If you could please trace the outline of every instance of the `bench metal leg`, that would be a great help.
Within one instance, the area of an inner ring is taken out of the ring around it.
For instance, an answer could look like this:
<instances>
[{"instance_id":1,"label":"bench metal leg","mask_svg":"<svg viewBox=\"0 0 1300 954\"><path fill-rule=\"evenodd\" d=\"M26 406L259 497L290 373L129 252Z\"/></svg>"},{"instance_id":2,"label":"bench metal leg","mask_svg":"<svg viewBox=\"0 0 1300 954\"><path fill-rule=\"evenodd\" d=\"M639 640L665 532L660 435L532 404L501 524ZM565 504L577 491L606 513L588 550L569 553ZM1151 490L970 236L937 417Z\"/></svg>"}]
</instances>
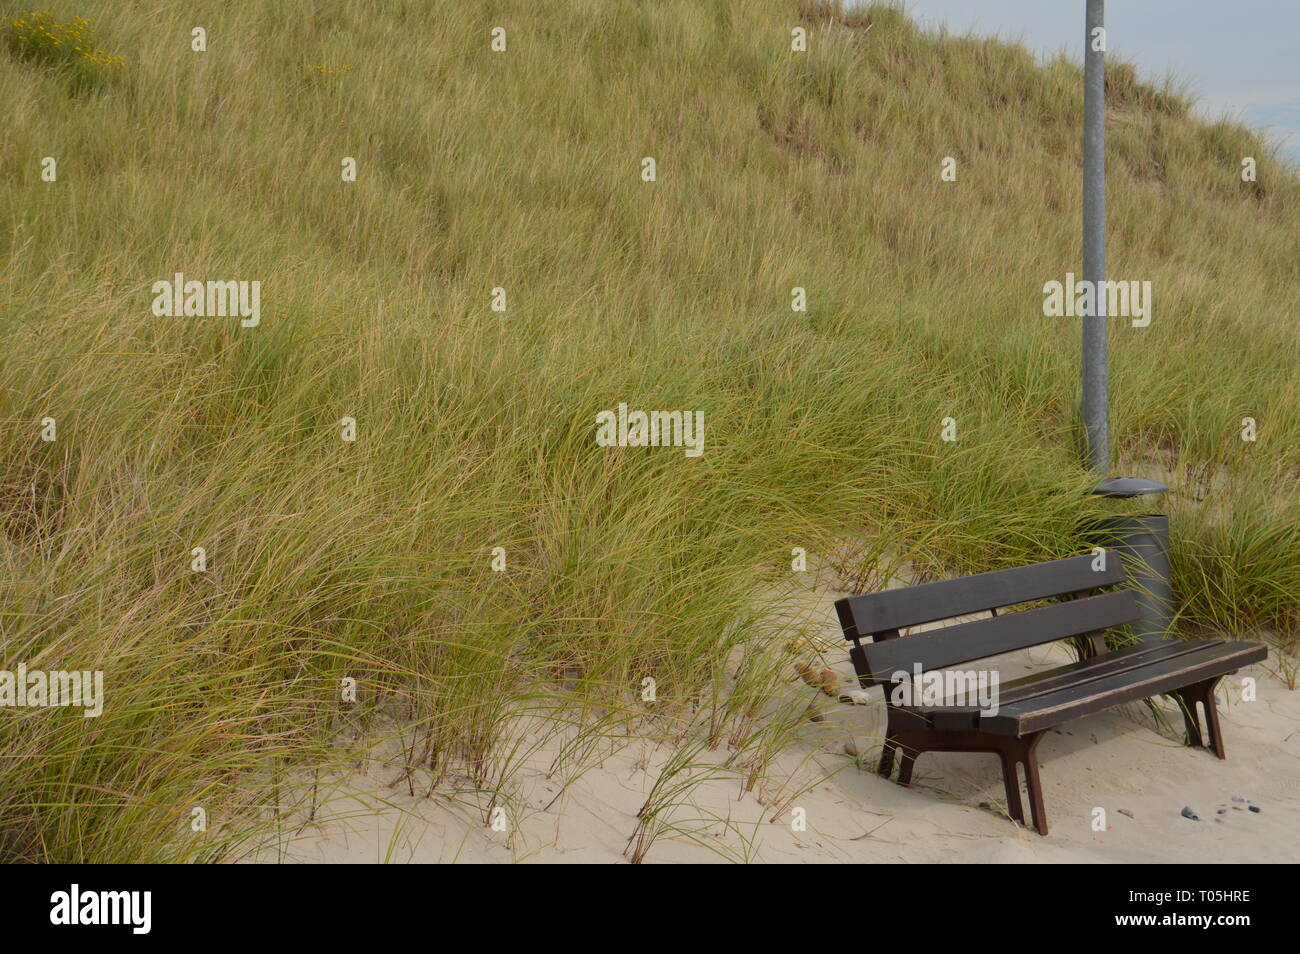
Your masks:
<instances>
[{"instance_id":1,"label":"bench metal leg","mask_svg":"<svg viewBox=\"0 0 1300 954\"><path fill-rule=\"evenodd\" d=\"M1024 781L1034 828L1042 835L1047 835L1048 827L1036 753L1036 747L1044 732L1039 732L1022 738L1008 738L1002 741L998 751L1001 758L1008 806L1008 813L1012 819L1024 824L1026 820L1021 799L1018 766L1024 765Z\"/></svg>"},{"instance_id":2,"label":"bench metal leg","mask_svg":"<svg viewBox=\"0 0 1300 954\"><path fill-rule=\"evenodd\" d=\"M1179 704L1185 723L1185 728L1188 739L1188 744L1192 747L1202 747L1203 742L1200 724L1200 717L1196 699L1186 689L1173 694Z\"/></svg>"},{"instance_id":3,"label":"bench metal leg","mask_svg":"<svg viewBox=\"0 0 1300 954\"><path fill-rule=\"evenodd\" d=\"M1020 785L1018 776L1016 760L1010 752L1004 750L999 753L1001 761L1009 816L1014 820L1023 823L1024 819L1023 810L1020 795Z\"/></svg>"},{"instance_id":4,"label":"bench metal leg","mask_svg":"<svg viewBox=\"0 0 1300 954\"><path fill-rule=\"evenodd\" d=\"M887 723L878 771L881 776L889 778L892 772L896 756L902 754L899 783L905 785L910 784L912 768L917 755L929 748L929 743L933 741L933 732L924 728L924 723L913 716L899 713L891 709Z\"/></svg>"},{"instance_id":5,"label":"bench metal leg","mask_svg":"<svg viewBox=\"0 0 1300 954\"><path fill-rule=\"evenodd\" d=\"M890 738L886 738L883 747L877 773L888 779L892 773L894 758L897 746L894 740Z\"/></svg>"},{"instance_id":6,"label":"bench metal leg","mask_svg":"<svg viewBox=\"0 0 1300 954\"><path fill-rule=\"evenodd\" d=\"M1023 763L1025 767L1026 785L1034 826L1041 835L1047 835L1048 829L1044 801L1035 749L1042 736L1041 732L1022 740L1028 743L1024 747Z\"/></svg>"},{"instance_id":7,"label":"bench metal leg","mask_svg":"<svg viewBox=\"0 0 1300 954\"><path fill-rule=\"evenodd\" d=\"M1222 675L1181 688L1173 694L1178 701L1183 713L1190 746L1199 747L1204 746L1200 725L1200 713L1197 708L1198 703L1204 711L1209 740L1209 747L1219 759L1227 759L1222 732L1220 727L1215 699L1215 690Z\"/></svg>"},{"instance_id":8,"label":"bench metal leg","mask_svg":"<svg viewBox=\"0 0 1300 954\"><path fill-rule=\"evenodd\" d=\"M1001 762L1009 817L1022 824L1027 823L1021 796L1019 766L1023 765L1023 774L1033 826L1040 834L1047 835L1048 826L1035 748L1043 735L1042 731L1020 738L970 731L919 730L895 728L887 731L879 772L887 778L891 771L896 752L901 757L898 784L910 787L916 759L926 751L986 752L998 755Z\"/></svg>"},{"instance_id":9,"label":"bench metal leg","mask_svg":"<svg viewBox=\"0 0 1300 954\"><path fill-rule=\"evenodd\" d=\"M1203 705L1206 713L1207 726L1210 738L1210 748L1220 760L1226 760L1226 750L1219 720L1214 692L1217 679L1207 683Z\"/></svg>"},{"instance_id":10,"label":"bench metal leg","mask_svg":"<svg viewBox=\"0 0 1300 954\"><path fill-rule=\"evenodd\" d=\"M892 772L893 762L896 753L901 756L898 784L909 787L912 780L912 774L916 759L922 752L930 749L928 733L896 729L887 733L880 764L880 774L886 777Z\"/></svg>"},{"instance_id":11,"label":"bench metal leg","mask_svg":"<svg viewBox=\"0 0 1300 954\"><path fill-rule=\"evenodd\" d=\"M912 774L916 759L920 753L918 750L905 745L902 748L902 755L898 783L905 787L910 786L912 779Z\"/></svg>"}]
</instances>

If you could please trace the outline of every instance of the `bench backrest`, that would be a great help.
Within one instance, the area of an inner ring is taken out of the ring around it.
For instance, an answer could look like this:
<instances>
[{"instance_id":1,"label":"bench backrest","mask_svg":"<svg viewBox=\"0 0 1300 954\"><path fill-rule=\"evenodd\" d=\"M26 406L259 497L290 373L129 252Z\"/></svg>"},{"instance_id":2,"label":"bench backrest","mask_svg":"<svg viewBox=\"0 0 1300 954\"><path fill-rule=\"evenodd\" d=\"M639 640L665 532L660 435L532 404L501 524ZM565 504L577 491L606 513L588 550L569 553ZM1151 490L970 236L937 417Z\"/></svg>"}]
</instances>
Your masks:
<instances>
[{"instance_id":1,"label":"bench backrest","mask_svg":"<svg viewBox=\"0 0 1300 954\"><path fill-rule=\"evenodd\" d=\"M1084 595L1124 582L1125 574L1117 553L1106 552L1105 569L1094 569L1095 558L1092 554L842 599L834 603L846 639L855 643L850 655L864 685L887 683L896 670L911 672L917 663L923 671L947 667L1076 636L1095 634L1136 620L1140 616L1135 592L1125 588L1095 595ZM994 617L951 625L897 639L902 629L992 609ZM1068 601L999 616L996 611L1018 604L1060 597L1076 597ZM1104 640L1093 639L1094 649L1105 652ZM873 642L865 647L861 641L869 638Z\"/></svg>"}]
</instances>

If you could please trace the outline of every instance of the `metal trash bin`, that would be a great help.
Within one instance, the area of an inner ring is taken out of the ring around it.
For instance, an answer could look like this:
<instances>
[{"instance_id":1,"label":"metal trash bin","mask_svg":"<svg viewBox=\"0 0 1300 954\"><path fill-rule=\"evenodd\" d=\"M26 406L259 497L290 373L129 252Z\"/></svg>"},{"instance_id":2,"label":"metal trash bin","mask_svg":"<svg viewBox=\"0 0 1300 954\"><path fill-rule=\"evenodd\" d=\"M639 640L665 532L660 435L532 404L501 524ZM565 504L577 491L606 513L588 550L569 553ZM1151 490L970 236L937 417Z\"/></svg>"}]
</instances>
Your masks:
<instances>
[{"instance_id":1,"label":"metal trash bin","mask_svg":"<svg viewBox=\"0 0 1300 954\"><path fill-rule=\"evenodd\" d=\"M1086 535L1098 545L1118 554L1125 568L1128 580L1136 591L1141 617L1127 628L1130 635L1142 640L1171 638L1174 612L1170 572L1168 516L1162 514L1121 514L1094 521L1086 528ZM1120 477L1103 480L1093 491L1094 495L1119 498L1131 498L1168 491L1165 485L1139 478Z\"/></svg>"}]
</instances>

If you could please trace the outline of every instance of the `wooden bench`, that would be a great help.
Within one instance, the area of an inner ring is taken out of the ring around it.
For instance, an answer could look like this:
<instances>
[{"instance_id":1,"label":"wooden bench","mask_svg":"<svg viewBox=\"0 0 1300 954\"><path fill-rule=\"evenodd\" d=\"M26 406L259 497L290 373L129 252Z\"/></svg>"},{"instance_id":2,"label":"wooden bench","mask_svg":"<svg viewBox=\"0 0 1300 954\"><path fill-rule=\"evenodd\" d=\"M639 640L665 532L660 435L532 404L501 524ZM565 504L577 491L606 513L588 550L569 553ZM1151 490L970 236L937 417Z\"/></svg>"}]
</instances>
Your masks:
<instances>
[{"instance_id":1,"label":"wooden bench","mask_svg":"<svg viewBox=\"0 0 1300 954\"><path fill-rule=\"evenodd\" d=\"M1072 719L1159 694L1172 694L1181 704L1190 745L1203 745L1198 704L1204 708L1210 747L1221 760L1226 757L1213 691L1222 677L1268 656L1265 644L1211 638L1189 640L1150 638L1108 649L1105 631L1138 620L1136 592L1123 586L1124 572L1117 553L1109 551L1100 570L1092 554L837 600L835 606L861 687L885 686L888 720L879 772L889 778L897 751L901 751L900 784L909 786L916 757L926 751L991 752L1001 758L1009 815L1024 823L1017 766L1022 765L1034 824L1041 835L1048 831L1035 749L1045 731ZM917 672L942 671L1009 652L1074 637L1082 660L998 685L996 715L975 704L951 705L948 698L935 705L898 705L896 689ZM903 629L982 612L993 615L903 636ZM999 615L999 611L1020 603L1054 600L1047 605Z\"/></svg>"}]
</instances>

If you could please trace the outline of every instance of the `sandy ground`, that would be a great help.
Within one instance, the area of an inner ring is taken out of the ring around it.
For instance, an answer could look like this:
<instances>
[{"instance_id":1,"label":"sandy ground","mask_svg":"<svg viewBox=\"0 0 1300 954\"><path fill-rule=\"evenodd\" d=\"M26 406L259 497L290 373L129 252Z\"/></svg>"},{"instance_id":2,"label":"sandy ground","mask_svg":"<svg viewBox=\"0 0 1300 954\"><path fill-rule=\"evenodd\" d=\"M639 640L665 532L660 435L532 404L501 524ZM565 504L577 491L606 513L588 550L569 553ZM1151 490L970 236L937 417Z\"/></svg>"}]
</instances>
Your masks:
<instances>
[{"instance_id":1,"label":"sandy ground","mask_svg":"<svg viewBox=\"0 0 1300 954\"><path fill-rule=\"evenodd\" d=\"M773 766L772 776L793 781L744 792L740 778L700 767L688 801L669 811L644 854L646 863L737 861L793 863L948 862L973 863L1300 862L1300 691L1291 691L1265 669L1252 667L1224 680L1218 689L1228 760L1181 745L1182 719L1169 701L1166 728L1141 704L1074 721L1045 736L1038 749L1051 833L1044 837L1009 820L995 755L929 753L918 759L913 787L905 789L872 773L883 734L883 704L846 706L801 685L798 690L825 701L824 721L809 724L809 737ZM547 774L561 743L554 739L530 752L515 780L521 795L496 814L496 830L479 794L415 796L391 765L339 779L311 822L246 860L326 863L537 862L623 863L638 814L672 750L643 740L630 740L565 786ZM841 594L823 585L802 593L790 612L810 615L825 640L826 659L847 681L851 673L831 604ZM1071 660L1064 647L1050 646L1001 658L1003 680ZM1256 680L1257 700L1242 700L1245 677ZM1093 830L1096 808L1105 809L1105 830ZM1181 816L1184 805L1196 810L1200 822ZM861 753L857 761L845 752L846 742Z\"/></svg>"}]
</instances>

